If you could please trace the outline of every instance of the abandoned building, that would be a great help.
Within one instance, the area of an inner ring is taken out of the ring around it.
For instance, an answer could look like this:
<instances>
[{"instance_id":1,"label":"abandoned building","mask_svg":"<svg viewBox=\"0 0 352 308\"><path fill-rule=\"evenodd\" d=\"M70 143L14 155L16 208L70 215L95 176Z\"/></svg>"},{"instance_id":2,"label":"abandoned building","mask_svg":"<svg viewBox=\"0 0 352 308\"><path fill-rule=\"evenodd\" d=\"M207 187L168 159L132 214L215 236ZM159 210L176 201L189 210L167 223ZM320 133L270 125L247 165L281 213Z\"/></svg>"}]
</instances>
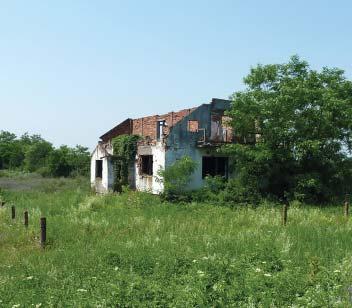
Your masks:
<instances>
[{"instance_id":1,"label":"abandoned building","mask_svg":"<svg viewBox=\"0 0 352 308\"><path fill-rule=\"evenodd\" d=\"M142 137L137 146L137 153L134 164L130 167L129 183L131 188L151 192L157 194L163 191L162 181L158 180L158 170L166 168L184 156L188 156L198 163L197 168L192 177L189 188L194 189L201 187L206 175L229 177L229 158L219 154L216 150L221 144L234 142L232 130L227 124L228 118L224 113L230 106L230 100L213 99L210 103L201 105L197 107L169 113L162 115L156 115L135 119L127 119L101 136L99 142L91 156L91 186L98 192L106 192L112 189L114 179L112 159L112 139L123 134L138 135Z\"/></svg>"}]
</instances>

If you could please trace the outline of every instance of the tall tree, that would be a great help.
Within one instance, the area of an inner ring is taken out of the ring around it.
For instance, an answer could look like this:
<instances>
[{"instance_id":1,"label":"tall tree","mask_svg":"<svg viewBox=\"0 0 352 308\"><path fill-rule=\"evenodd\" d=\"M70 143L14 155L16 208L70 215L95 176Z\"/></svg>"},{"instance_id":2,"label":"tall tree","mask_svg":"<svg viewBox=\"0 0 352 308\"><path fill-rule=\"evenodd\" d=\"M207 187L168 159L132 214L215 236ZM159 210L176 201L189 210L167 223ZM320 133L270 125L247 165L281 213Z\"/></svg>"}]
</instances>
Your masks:
<instances>
[{"instance_id":1,"label":"tall tree","mask_svg":"<svg viewBox=\"0 0 352 308\"><path fill-rule=\"evenodd\" d=\"M248 89L232 94L232 107L228 114L231 118L231 124L234 130L238 143L227 147L226 150L232 153L237 159L237 174L243 185L254 187L264 195L275 195L282 198L286 195L311 201L327 201L333 196L351 189L351 160L349 156L352 150L352 82L346 79L343 70L324 68L320 71L312 70L307 62L300 60L298 56L293 56L288 63L271 65L259 65L251 69L250 73L244 80Z\"/></svg>"}]
</instances>

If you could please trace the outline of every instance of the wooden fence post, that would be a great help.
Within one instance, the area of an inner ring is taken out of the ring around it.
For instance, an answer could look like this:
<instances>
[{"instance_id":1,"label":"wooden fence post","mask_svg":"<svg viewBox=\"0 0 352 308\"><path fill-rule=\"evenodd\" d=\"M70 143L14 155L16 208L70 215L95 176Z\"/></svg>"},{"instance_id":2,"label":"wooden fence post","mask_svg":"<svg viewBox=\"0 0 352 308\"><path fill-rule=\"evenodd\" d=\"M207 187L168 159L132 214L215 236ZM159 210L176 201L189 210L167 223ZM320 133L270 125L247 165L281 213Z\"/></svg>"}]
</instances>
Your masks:
<instances>
[{"instance_id":1,"label":"wooden fence post","mask_svg":"<svg viewBox=\"0 0 352 308\"><path fill-rule=\"evenodd\" d=\"M285 226L287 224L288 210L288 202L284 201L284 203L282 211L282 224Z\"/></svg>"},{"instance_id":2,"label":"wooden fence post","mask_svg":"<svg viewBox=\"0 0 352 308\"><path fill-rule=\"evenodd\" d=\"M11 213L12 219L15 219L16 215L16 213L15 206L12 206L11 209Z\"/></svg>"},{"instance_id":3,"label":"wooden fence post","mask_svg":"<svg viewBox=\"0 0 352 308\"><path fill-rule=\"evenodd\" d=\"M29 222L28 215L28 211L25 211L24 214L24 224L27 229L28 227Z\"/></svg>"},{"instance_id":4,"label":"wooden fence post","mask_svg":"<svg viewBox=\"0 0 352 308\"><path fill-rule=\"evenodd\" d=\"M40 241L42 249L43 248L45 248L46 240L46 219L47 218L43 217L40 219L41 231L41 241Z\"/></svg>"},{"instance_id":5,"label":"wooden fence post","mask_svg":"<svg viewBox=\"0 0 352 308\"><path fill-rule=\"evenodd\" d=\"M349 215L349 195L347 194L345 195L344 210L344 216L348 217Z\"/></svg>"}]
</instances>

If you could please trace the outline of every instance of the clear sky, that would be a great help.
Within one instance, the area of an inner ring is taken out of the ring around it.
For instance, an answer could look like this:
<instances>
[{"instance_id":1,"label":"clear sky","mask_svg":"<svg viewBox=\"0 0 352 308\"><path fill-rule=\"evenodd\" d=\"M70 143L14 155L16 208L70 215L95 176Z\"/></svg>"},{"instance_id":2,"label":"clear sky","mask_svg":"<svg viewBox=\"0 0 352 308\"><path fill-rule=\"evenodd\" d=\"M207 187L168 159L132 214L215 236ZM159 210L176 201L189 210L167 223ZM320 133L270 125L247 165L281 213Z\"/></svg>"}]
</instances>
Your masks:
<instances>
[{"instance_id":1,"label":"clear sky","mask_svg":"<svg viewBox=\"0 0 352 308\"><path fill-rule=\"evenodd\" d=\"M318 69L324 66L343 68L348 78L352 77L352 1L300 0L212 1L202 0L153 1L118 1L60 0L55 1L31 0L12 0L0 2L0 130L8 130L18 134L26 132L40 134L57 146L63 144L73 145L80 144L93 148L99 136L126 118L167 112L199 105L210 101L212 97L226 98L234 91L243 89L242 80L252 65L285 62L292 54L297 54Z\"/></svg>"}]
</instances>

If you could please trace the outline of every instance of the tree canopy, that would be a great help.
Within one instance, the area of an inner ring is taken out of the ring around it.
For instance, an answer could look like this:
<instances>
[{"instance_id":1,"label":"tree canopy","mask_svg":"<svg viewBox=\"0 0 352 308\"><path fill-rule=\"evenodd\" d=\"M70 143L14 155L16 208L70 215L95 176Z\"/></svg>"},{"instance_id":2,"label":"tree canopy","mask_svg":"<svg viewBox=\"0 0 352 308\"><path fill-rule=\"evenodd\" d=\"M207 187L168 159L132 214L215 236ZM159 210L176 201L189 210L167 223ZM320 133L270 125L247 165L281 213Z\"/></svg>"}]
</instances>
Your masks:
<instances>
[{"instance_id":1,"label":"tree canopy","mask_svg":"<svg viewBox=\"0 0 352 308\"><path fill-rule=\"evenodd\" d=\"M27 132L18 138L15 134L5 131L0 131L0 169L10 169L21 170L31 172L36 172L46 176L64 176L87 175L89 171L90 154L88 148L77 145L76 147L72 148L66 146L62 146L58 148L54 148L52 144L44 139L39 135L29 135Z\"/></svg>"},{"instance_id":2,"label":"tree canopy","mask_svg":"<svg viewBox=\"0 0 352 308\"><path fill-rule=\"evenodd\" d=\"M232 106L228 114L238 143L225 147L226 151L233 154L236 159L236 171L239 182L263 195L272 195L281 198L287 197L320 202L328 200L351 190L352 169L351 165L352 139L352 82L346 79L343 70L335 68L324 68L320 71L312 69L306 61L302 61L298 56L293 56L287 64L259 65L251 69L250 74L243 79L247 87L244 91L237 92L232 95Z\"/></svg>"}]
</instances>

